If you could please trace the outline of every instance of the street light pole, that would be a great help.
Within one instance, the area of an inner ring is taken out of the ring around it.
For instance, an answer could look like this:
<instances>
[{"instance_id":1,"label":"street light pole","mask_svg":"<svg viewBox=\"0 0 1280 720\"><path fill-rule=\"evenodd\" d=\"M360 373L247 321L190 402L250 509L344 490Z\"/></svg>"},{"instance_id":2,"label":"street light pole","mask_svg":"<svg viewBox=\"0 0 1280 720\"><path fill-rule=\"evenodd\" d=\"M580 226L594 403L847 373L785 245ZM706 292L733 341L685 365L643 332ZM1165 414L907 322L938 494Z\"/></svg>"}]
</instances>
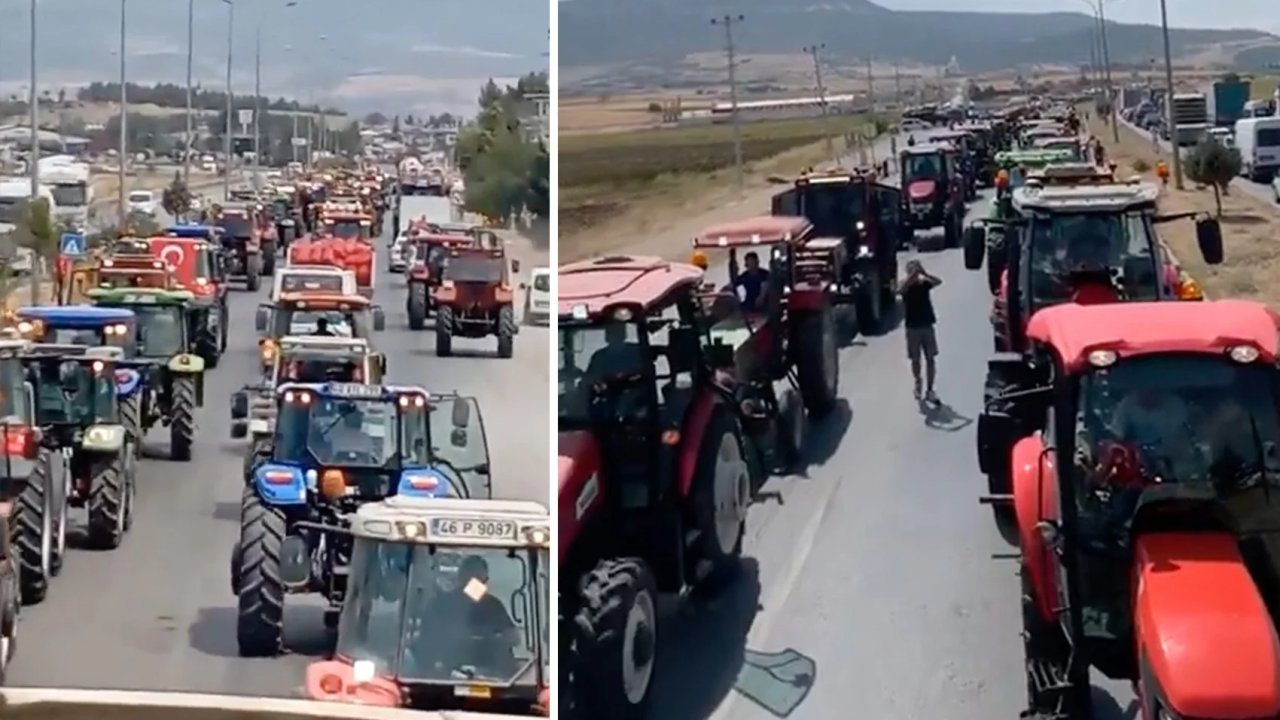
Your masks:
<instances>
[{"instance_id":1,"label":"street light pole","mask_svg":"<svg viewBox=\"0 0 1280 720\"><path fill-rule=\"evenodd\" d=\"M226 85L225 89L226 103L226 116L224 132L224 143L225 165L223 189L224 189L224 201L230 197L230 181L232 166L232 120L233 107L232 84L233 41L234 19L234 2L230 0L222 0L228 7L227 59L226 70Z\"/></svg>"},{"instance_id":2,"label":"street light pole","mask_svg":"<svg viewBox=\"0 0 1280 720\"><path fill-rule=\"evenodd\" d=\"M1174 84L1166 0L1160 0L1166 82L1166 97L1165 101L1169 134L1171 141L1172 169L1176 189L1183 191L1184 187L1179 148L1177 142L1178 134L1176 117L1173 104Z\"/></svg>"},{"instance_id":3,"label":"street light pole","mask_svg":"<svg viewBox=\"0 0 1280 720\"><path fill-rule=\"evenodd\" d=\"M188 0L187 27L186 90L186 130L184 146L183 167L183 181L190 185L191 156L193 143L193 54L194 32L194 12L195 0Z\"/></svg>"},{"instance_id":4,"label":"street light pole","mask_svg":"<svg viewBox=\"0 0 1280 720\"><path fill-rule=\"evenodd\" d=\"M123 230L127 219L126 205L127 189L126 185L127 177L125 169L129 151L127 140L127 100L126 77L126 41L127 19L126 8L127 0L120 0L120 43L119 48L120 72L119 77L121 114L120 114L118 178L118 225Z\"/></svg>"},{"instance_id":5,"label":"street light pole","mask_svg":"<svg viewBox=\"0 0 1280 720\"><path fill-rule=\"evenodd\" d=\"M29 169L30 177L30 197L32 201L38 198L39 182L40 182L39 165L40 152L38 120L39 116L38 103L39 98L37 84L37 0L30 0L30 101L29 105L31 132L30 136L31 140L30 165Z\"/></svg>"},{"instance_id":6,"label":"street light pole","mask_svg":"<svg viewBox=\"0 0 1280 720\"><path fill-rule=\"evenodd\" d=\"M721 18L713 18L710 24L723 26L725 30L728 67L728 79L730 87L731 119L733 136L736 182L739 192L744 188L745 180L743 164L741 121L738 105L735 50L732 31L734 23L740 23L745 19L743 15L739 14L735 16L726 14Z\"/></svg>"},{"instance_id":7,"label":"street light pole","mask_svg":"<svg viewBox=\"0 0 1280 720\"><path fill-rule=\"evenodd\" d=\"M1106 90L1111 117L1110 122L1113 132L1113 142L1119 143L1117 99L1112 79L1112 75L1105 15L1105 5L1108 0L1097 0L1097 6L1105 74Z\"/></svg>"},{"instance_id":8,"label":"street light pole","mask_svg":"<svg viewBox=\"0 0 1280 720\"><path fill-rule=\"evenodd\" d=\"M259 16L255 38L255 75L253 129L254 135L254 161L253 166L255 182L257 182L257 174L261 166L261 135L260 130L261 98L261 44L262 20Z\"/></svg>"}]
</instances>

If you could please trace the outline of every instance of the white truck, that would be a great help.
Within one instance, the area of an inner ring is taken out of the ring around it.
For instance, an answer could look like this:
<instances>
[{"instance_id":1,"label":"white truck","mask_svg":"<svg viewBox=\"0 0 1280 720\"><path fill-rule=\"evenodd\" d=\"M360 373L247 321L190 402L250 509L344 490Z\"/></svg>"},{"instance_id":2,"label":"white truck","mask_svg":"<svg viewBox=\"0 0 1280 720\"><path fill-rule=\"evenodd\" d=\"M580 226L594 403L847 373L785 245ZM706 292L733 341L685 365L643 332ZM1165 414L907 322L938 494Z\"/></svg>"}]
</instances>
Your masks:
<instances>
[{"instance_id":1,"label":"white truck","mask_svg":"<svg viewBox=\"0 0 1280 720\"><path fill-rule=\"evenodd\" d=\"M31 186L29 178L3 177L0 181L0 235L7 235L15 230L23 205L31 198ZM4 242L0 244L0 271L10 274L29 274L32 270L34 257L30 249L13 247L12 243ZM57 214L57 204L52 193L47 185L41 184L37 189L37 195L47 201L53 214Z\"/></svg>"},{"instance_id":2,"label":"white truck","mask_svg":"<svg viewBox=\"0 0 1280 720\"><path fill-rule=\"evenodd\" d=\"M1195 145L1203 139L1211 125L1209 117L1208 101L1204 93L1179 93L1173 95L1172 106L1176 125L1177 138L1166 138L1177 147Z\"/></svg>"},{"instance_id":3,"label":"white truck","mask_svg":"<svg viewBox=\"0 0 1280 720\"><path fill-rule=\"evenodd\" d=\"M71 228L83 233L88 229L89 209L93 201L89 164L76 161L68 156L56 156L40 160L40 174L42 182L48 186L56 204L55 221L62 226Z\"/></svg>"}]
</instances>

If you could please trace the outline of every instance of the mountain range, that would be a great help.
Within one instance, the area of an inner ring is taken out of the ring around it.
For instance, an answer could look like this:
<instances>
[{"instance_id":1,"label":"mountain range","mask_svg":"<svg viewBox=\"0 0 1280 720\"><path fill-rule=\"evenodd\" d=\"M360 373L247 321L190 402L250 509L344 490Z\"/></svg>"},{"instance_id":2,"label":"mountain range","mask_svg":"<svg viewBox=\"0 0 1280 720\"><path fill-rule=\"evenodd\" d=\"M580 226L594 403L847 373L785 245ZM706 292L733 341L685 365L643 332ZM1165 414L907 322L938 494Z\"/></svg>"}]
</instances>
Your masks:
<instances>
[{"instance_id":1,"label":"mountain range","mask_svg":"<svg viewBox=\"0 0 1280 720\"><path fill-rule=\"evenodd\" d=\"M232 36L233 92L249 95L254 87L256 35L261 26L263 94L321 101L359 114L370 111L474 114L480 88L489 77L510 82L524 73L547 69L549 7L543 0L359 0L238 0ZM36 0L38 85L43 88L74 86L119 78L120 8L126 6L126 73L132 83L186 82L188 3L181 0ZM225 85L229 5L219 0L194 0L193 78L197 84L220 89ZM4 2L0 8L0 94L22 93L29 83L30 15L28 2Z\"/></svg>"},{"instance_id":2,"label":"mountain range","mask_svg":"<svg viewBox=\"0 0 1280 720\"><path fill-rule=\"evenodd\" d=\"M741 13L745 19L734 27L734 44L740 53L797 53L803 47L821 43L832 61L871 57L880 61L943 65L955 57L963 71L978 72L1032 65L1068 65L1088 63L1096 21L1089 14L1069 12L1027 14L952 11L894 11L865 0L737 0L729 5L719 0L566 0L559 4L559 60L563 67L677 61L689 54L724 48L724 30L709 23L712 17ZM1214 30L1176 29L1169 33L1174 56L1182 57L1218 47L1246 48L1270 45L1280 48L1280 37L1256 30ZM1159 26L1108 23L1109 50L1115 63L1145 63L1164 56Z\"/></svg>"}]
</instances>

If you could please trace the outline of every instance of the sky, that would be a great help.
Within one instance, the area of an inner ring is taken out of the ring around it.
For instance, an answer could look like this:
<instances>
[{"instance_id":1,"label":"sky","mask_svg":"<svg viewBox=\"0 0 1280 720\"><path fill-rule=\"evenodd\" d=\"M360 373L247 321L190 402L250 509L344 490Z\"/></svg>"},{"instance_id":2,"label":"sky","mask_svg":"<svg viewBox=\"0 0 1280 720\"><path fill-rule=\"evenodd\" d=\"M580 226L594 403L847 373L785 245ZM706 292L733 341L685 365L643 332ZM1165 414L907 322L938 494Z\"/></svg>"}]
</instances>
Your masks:
<instances>
[{"instance_id":1,"label":"sky","mask_svg":"<svg viewBox=\"0 0 1280 720\"><path fill-rule=\"evenodd\" d=\"M1168 19L1172 26L1200 28L1247 28L1280 33L1280 0L1167 0ZM1016 12L1087 11L1095 0L952 0L872 0L878 4L894 10L952 10L959 9L979 11ZM1123 22L1155 24L1160 23L1160 9L1158 0L1111 0L1104 5L1108 19Z\"/></svg>"}]
</instances>

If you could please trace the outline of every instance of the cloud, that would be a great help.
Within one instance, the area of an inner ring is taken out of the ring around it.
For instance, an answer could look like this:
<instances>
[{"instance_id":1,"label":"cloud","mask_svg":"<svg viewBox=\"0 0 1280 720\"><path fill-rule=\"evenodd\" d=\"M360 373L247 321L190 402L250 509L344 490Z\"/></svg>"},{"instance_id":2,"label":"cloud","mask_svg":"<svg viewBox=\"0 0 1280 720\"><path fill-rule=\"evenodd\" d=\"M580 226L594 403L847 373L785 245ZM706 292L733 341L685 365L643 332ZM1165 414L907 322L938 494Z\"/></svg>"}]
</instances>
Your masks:
<instances>
[{"instance_id":1,"label":"cloud","mask_svg":"<svg viewBox=\"0 0 1280 720\"><path fill-rule=\"evenodd\" d=\"M442 54L475 57L513 59L521 57L520 55L504 52L483 49L467 46L459 46L455 47L431 44L417 44L411 48L414 53Z\"/></svg>"},{"instance_id":2,"label":"cloud","mask_svg":"<svg viewBox=\"0 0 1280 720\"><path fill-rule=\"evenodd\" d=\"M488 81L489 77L444 78L403 74L397 75L388 74L377 76L349 77L331 92L330 96L344 107L379 109L384 111L407 106L413 112L438 112L446 111L467 116L473 115L477 110L477 100L481 87ZM516 77L494 77L494 81L500 86L516 83Z\"/></svg>"}]
</instances>

